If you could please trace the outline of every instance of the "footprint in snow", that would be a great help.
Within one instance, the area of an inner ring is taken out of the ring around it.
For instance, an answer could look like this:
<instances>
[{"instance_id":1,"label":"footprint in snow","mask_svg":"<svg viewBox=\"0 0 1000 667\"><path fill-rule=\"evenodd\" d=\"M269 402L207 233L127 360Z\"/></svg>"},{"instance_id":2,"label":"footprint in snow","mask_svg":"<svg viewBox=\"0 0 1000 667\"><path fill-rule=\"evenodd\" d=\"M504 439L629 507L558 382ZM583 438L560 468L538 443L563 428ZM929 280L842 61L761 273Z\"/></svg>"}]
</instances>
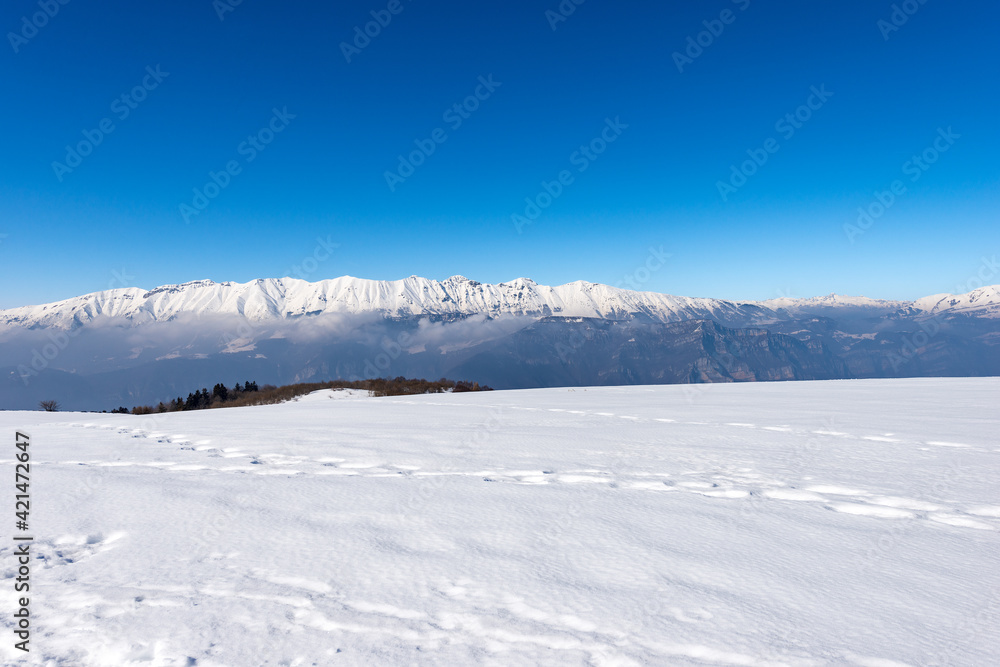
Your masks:
<instances>
[{"instance_id":1,"label":"footprint in snow","mask_svg":"<svg viewBox=\"0 0 1000 667\"><path fill-rule=\"evenodd\" d=\"M102 552L113 548L127 533L118 531L109 534L99 533L81 536L68 535L52 540L36 540L31 546L31 552L37 561L42 561L42 568L47 569L82 562ZM15 547L0 549L0 562L6 562L15 560L11 554ZM8 567L3 569L3 577L8 579L16 576L16 568Z\"/></svg>"}]
</instances>

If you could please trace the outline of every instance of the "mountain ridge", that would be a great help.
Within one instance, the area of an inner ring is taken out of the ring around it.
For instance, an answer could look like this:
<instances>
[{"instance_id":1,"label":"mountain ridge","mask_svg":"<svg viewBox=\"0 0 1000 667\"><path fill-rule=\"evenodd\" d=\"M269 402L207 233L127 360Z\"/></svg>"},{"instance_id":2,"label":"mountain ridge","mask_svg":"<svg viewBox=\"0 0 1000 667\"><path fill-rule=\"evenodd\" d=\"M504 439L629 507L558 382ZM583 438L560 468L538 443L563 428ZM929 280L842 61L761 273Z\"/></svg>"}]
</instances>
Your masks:
<instances>
[{"instance_id":1,"label":"mountain ridge","mask_svg":"<svg viewBox=\"0 0 1000 667\"><path fill-rule=\"evenodd\" d=\"M930 316L953 313L1000 319L1000 286L987 286L962 295L937 294L910 301L876 299L835 295L799 299L783 297L761 301L740 301L636 291L580 280L557 286L541 285L525 277L497 284L481 283L458 275L440 281L414 276L390 282L344 276L315 282L292 278L259 279L245 283L199 280L147 289L135 287L120 288L87 294L51 303L0 310L0 325L40 328L73 329L101 319L125 319L134 326L149 322L169 320L186 313L240 315L255 323L322 314L352 314L373 313L393 317L433 316L458 317L483 314L492 317L508 315L645 319L664 323L695 319L709 319L747 324L765 324L774 320L810 313L858 311L887 314L897 310Z\"/></svg>"},{"instance_id":2,"label":"mountain ridge","mask_svg":"<svg viewBox=\"0 0 1000 667\"><path fill-rule=\"evenodd\" d=\"M741 302L640 292L580 281L550 288L525 278L492 285L457 276L438 281L413 276L398 281L376 281L345 277L312 283L292 278L219 283L206 279L146 290L136 287L109 290L53 303L0 311L0 408L26 409L52 398L73 409L98 409L127 404L153 404L226 379L274 384L396 376L472 378L497 388L832 379L839 378L1000 375L1000 289L991 286L960 295L933 295L909 302L829 295L802 300L785 297L759 302Z\"/></svg>"}]
</instances>

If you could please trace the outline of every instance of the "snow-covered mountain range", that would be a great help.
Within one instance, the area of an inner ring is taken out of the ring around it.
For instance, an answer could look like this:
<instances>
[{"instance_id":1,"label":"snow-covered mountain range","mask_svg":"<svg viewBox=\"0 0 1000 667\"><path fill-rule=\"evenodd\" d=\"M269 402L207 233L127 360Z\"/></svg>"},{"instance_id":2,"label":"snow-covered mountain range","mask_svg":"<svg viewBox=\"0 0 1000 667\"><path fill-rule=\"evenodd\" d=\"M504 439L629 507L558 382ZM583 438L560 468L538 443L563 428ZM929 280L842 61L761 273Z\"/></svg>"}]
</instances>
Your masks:
<instances>
[{"instance_id":1,"label":"snow-covered mountain range","mask_svg":"<svg viewBox=\"0 0 1000 667\"><path fill-rule=\"evenodd\" d=\"M935 315L950 312L1000 319L1000 286L985 287L963 295L933 295L911 302L832 295L808 299L782 298L759 302L736 302L718 299L681 297L649 292L640 292L581 281L558 286L544 286L525 278L498 284L482 284L458 275L439 282L415 276L391 282L346 277L312 282L292 278L260 279L248 283L197 281L145 290L138 288L113 289L43 305L0 310L0 325L40 328L72 329L105 318L118 318L133 325L173 319L183 314L208 315L240 315L254 323L322 314L372 314L401 318L420 316L462 317L480 314L493 317L505 315L583 317L618 320L638 318L662 323L701 319L759 325L801 314L858 311L879 315L901 310Z\"/></svg>"},{"instance_id":2,"label":"snow-covered mountain range","mask_svg":"<svg viewBox=\"0 0 1000 667\"><path fill-rule=\"evenodd\" d=\"M102 409L167 400L222 381L247 380L273 384L389 376L471 379L499 388L757 381L887 377L1000 375L1000 287L985 287L963 295L935 295L912 301L890 301L832 295L807 299L782 298L753 302L671 296L579 281L552 288L524 278L492 286L456 276L439 282L415 276L393 282L344 277L312 283L290 278L221 283L205 280L151 289L119 288L48 304L0 310L0 408L30 408L50 398L79 409Z\"/></svg>"}]
</instances>

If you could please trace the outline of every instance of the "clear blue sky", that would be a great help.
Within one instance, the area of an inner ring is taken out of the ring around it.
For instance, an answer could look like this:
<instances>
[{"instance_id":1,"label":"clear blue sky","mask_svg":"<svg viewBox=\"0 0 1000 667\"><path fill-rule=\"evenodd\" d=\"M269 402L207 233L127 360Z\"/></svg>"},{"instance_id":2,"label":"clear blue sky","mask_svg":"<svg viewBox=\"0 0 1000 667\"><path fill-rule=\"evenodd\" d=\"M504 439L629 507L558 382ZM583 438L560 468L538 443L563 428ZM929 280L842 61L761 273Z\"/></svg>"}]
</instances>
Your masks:
<instances>
[{"instance_id":1,"label":"clear blue sky","mask_svg":"<svg viewBox=\"0 0 1000 667\"><path fill-rule=\"evenodd\" d=\"M300 273L312 281L346 274L377 279L461 274L486 283L526 276L550 285L581 279L614 284L635 275L644 289L683 295L746 299L842 293L901 299L954 290L980 271L982 257L1000 253L1000 129L997 124L1000 7L994 0L956 3L928 0L895 29L891 2L721 0L693 3L588 0L557 22L558 0L486 2L401 0L390 15L387 0L320 2L247 0L223 13L227 0L68 2L46 18L37 0L10 0L0 14L3 148L0 177L0 307L40 303L119 285L149 287L204 278L241 281ZM511 217L564 171L573 179L540 215L519 231ZM897 180L907 189L851 243L844 228ZM238 171L201 212L185 217L180 207L231 161ZM387 183L386 173L429 138L436 148L403 182ZM723 199L719 186L749 155L767 153L767 162ZM374 12L392 20L347 60L342 48ZM104 119L114 127L70 172L66 147L89 141ZM629 126L604 132L615 139L594 161L573 152L601 136L608 118ZM672 255L661 269L635 273L659 247ZM910 159L927 149L937 158L916 180ZM284 109L295 118L273 121L280 132L244 145ZM478 91L464 118L444 113ZM794 127L775 123L795 111L810 118ZM961 136L937 143L948 151L934 155L939 128ZM707 45L679 64L691 38ZM340 245L328 258L317 237ZM823 102L809 91L824 86L832 95Z\"/></svg>"}]
</instances>

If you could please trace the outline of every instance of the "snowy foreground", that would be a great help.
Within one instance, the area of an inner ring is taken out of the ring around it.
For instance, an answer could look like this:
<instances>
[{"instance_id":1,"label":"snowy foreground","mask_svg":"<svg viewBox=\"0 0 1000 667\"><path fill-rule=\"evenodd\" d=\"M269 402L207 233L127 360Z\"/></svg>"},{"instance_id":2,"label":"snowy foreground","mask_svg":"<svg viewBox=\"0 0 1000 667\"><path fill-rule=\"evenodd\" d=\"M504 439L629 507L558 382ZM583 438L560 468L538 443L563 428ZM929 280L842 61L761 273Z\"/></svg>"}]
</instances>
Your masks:
<instances>
[{"instance_id":1,"label":"snowy foreground","mask_svg":"<svg viewBox=\"0 0 1000 667\"><path fill-rule=\"evenodd\" d=\"M1000 665L1000 379L910 380L536 390L376 399L347 392L319 392L287 405L145 416L0 411L4 489L9 511L0 540L1 664L120 665L853 665L864 667ZM14 429L32 436L31 657L14 649Z\"/></svg>"}]
</instances>

